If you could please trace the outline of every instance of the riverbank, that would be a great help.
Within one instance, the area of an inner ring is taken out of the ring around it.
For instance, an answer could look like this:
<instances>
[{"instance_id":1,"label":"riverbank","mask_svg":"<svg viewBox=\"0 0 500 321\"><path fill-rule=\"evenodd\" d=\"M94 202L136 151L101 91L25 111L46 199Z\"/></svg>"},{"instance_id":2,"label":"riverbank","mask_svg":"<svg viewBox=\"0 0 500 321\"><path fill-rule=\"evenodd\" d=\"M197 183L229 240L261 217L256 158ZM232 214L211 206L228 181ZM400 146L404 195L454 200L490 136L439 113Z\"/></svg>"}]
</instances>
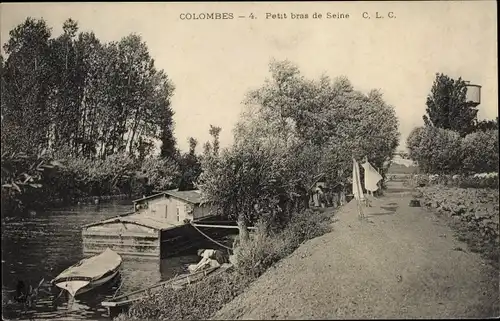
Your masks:
<instances>
[{"instance_id":1,"label":"riverbank","mask_svg":"<svg viewBox=\"0 0 500 321\"><path fill-rule=\"evenodd\" d=\"M489 264L478 254L468 250L466 244L453 237L453 231L445 221L423 208L409 207L409 201L413 198L411 189L403 187L401 182L388 182L388 189L384 196L373 202L371 208L364 208L367 220L361 223L357 218L355 202L351 202L336 215L335 232L326 234L305 243L291 255L272 268L250 285L248 289L212 316L212 319L316 319L341 318L433 318L478 317L498 316L499 277L497 268Z\"/></svg>"},{"instance_id":2,"label":"riverbank","mask_svg":"<svg viewBox=\"0 0 500 321\"><path fill-rule=\"evenodd\" d=\"M268 269L290 254L304 242L331 231L331 223L335 212L333 208L322 209L308 210L295 216L287 227L279 233L269 235L260 229L251 234L251 240L243 247L239 247L238 258L238 263L233 271L208 277L200 282L191 285L181 290L163 289L146 299L132 306L127 313L120 314L114 321L135 320L149 320L208 319L225 305L242 293Z\"/></svg>"}]
</instances>

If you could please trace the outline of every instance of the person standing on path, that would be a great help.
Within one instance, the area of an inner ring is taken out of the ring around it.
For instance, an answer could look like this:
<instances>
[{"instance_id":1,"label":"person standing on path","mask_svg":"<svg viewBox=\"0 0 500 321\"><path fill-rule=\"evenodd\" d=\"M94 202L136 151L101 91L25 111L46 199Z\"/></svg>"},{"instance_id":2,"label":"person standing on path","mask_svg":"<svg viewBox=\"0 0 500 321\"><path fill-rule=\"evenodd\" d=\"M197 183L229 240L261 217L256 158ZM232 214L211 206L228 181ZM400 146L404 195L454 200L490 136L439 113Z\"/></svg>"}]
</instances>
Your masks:
<instances>
[{"instance_id":1,"label":"person standing on path","mask_svg":"<svg viewBox=\"0 0 500 321\"><path fill-rule=\"evenodd\" d=\"M341 194L343 190L343 185L341 182L337 182L331 189L332 197L332 203L335 208L341 205Z\"/></svg>"}]
</instances>

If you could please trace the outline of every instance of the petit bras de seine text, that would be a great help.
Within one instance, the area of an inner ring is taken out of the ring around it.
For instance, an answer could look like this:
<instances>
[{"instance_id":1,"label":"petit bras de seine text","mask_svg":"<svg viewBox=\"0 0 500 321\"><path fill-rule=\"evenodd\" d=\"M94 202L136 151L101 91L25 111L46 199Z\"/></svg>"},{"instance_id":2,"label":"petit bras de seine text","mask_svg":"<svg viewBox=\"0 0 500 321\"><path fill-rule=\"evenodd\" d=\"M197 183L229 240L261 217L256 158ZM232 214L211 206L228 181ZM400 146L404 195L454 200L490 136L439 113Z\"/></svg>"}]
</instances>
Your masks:
<instances>
[{"instance_id":1,"label":"petit bras de seine text","mask_svg":"<svg viewBox=\"0 0 500 321\"><path fill-rule=\"evenodd\" d=\"M322 13L316 12L311 14L309 13L266 13L261 17L252 13L239 15L229 12L222 13L218 12L217 13L211 12L213 13L181 13L178 17L182 20L222 20L245 19L256 19L258 18L268 20L282 20L286 19L293 20L316 19L350 19L350 13L342 13L338 12L334 13L330 12ZM397 17L394 12L381 13L381 12L370 13L366 12L363 12L358 15L364 19L381 19L386 18L393 19Z\"/></svg>"}]
</instances>

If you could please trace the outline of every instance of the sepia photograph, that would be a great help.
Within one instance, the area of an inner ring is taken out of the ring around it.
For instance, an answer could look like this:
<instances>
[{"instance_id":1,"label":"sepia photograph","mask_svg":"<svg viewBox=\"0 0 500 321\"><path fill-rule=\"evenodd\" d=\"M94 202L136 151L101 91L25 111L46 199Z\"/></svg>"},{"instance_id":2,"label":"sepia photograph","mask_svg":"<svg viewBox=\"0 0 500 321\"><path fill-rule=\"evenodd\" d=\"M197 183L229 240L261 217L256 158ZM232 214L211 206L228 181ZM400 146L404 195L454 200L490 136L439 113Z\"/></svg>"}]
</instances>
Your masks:
<instances>
[{"instance_id":1,"label":"sepia photograph","mask_svg":"<svg viewBox=\"0 0 500 321\"><path fill-rule=\"evenodd\" d=\"M497 2L490 0L467 1L93 2L0 3L1 77L1 211L2 320L100 320L108 321L185 320L409 319L500 318L500 272Z\"/></svg>"}]
</instances>

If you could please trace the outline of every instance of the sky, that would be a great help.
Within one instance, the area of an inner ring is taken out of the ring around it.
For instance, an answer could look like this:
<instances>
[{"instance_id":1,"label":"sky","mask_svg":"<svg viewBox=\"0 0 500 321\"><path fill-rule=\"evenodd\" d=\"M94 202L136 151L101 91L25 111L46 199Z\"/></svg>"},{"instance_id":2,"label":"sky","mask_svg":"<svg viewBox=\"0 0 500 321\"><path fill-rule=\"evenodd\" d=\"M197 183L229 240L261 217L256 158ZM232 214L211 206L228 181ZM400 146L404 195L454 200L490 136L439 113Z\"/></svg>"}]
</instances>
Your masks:
<instances>
[{"instance_id":1,"label":"sky","mask_svg":"<svg viewBox=\"0 0 500 321\"><path fill-rule=\"evenodd\" d=\"M307 78L319 78L323 73L331 77L347 76L356 89L367 92L371 89L380 89L386 102L394 106L400 123L401 147L412 129L423 124L422 116L425 112L425 102L437 72L456 78L460 77L482 87L478 119L491 119L498 116L497 33L496 1L471 1L419 2L315 2L207 3L18 3L0 4L0 27L2 44L8 40L9 31L29 17L45 19L52 29L54 38L62 33L62 23L70 17L78 22L81 31L93 31L102 42L117 41L131 33L140 34L146 43L157 67L167 73L176 87L172 101L175 125L174 133L180 150L188 150L188 137L192 136L199 140L199 152L203 143L211 138L208 133L210 124L222 127L220 139L222 148L228 146L233 142L232 130L243 108L242 101L246 92L260 86L269 75L268 65L272 58L280 60L287 59L296 64ZM235 19L219 20L181 20L181 14L214 13L232 13ZM326 19L327 12L349 14L349 19ZM287 19L266 19L266 13L287 14ZM291 19L291 13L308 14L309 19ZM322 13L322 19L312 19L314 12ZM376 12L385 18L376 20ZM256 19L248 18L251 12Z\"/></svg>"}]
</instances>

